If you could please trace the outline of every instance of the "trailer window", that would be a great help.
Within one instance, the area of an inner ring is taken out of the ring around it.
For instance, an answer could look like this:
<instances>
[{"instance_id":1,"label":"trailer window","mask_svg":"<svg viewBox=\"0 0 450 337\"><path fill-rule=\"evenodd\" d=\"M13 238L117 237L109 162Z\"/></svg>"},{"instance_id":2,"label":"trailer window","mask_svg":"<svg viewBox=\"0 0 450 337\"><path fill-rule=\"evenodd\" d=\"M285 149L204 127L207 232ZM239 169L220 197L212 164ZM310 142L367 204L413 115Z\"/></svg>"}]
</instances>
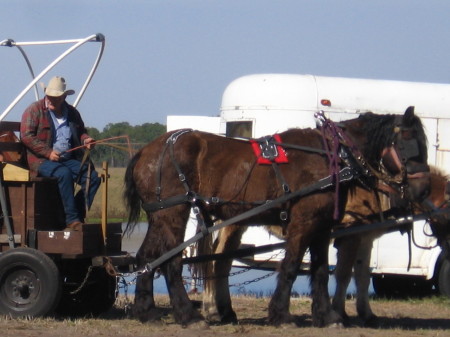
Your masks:
<instances>
[{"instance_id":1,"label":"trailer window","mask_svg":"<svg viewBox=\"0 0 450 337\"><path fill-rule=\"evenodd\" d=\"M238 122L227 122L226 125L226 136L229 137L238 137L251 138L252 136L252 121L240 121Z\"/></svg>"}]
</instances>

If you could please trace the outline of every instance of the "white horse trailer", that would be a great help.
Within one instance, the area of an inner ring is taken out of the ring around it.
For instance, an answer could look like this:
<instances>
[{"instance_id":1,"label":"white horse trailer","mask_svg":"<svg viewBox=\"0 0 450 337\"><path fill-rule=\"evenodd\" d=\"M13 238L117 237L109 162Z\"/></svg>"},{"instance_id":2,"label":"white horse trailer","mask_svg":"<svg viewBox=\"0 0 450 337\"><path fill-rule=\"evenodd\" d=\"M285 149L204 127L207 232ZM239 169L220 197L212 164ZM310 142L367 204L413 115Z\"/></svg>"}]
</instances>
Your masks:
<instances>
[{"instance_id":1,"label":"white horse trailer","mask_svg":"<svg viewBox=\"0 0 450 337\"><path fill-rule=\"evenodd\" d=\"M185 127L217 133L235 137L259 137L280 132L293 127L315 127L316 122L313 114L322 110L330 119L337 121L354 118L359 114L369 111L382 114L403 114L407 106L415 106L415 112L421 119L425 127L428 140L428 154L429 164L436 166L445 171L450 164L450 84L443 84L328 77L308 75L280 74L258 74L241 77L235 80L228 85L223 94L219 117L210 117L168 116L168 130ZM429 235L429 228L422 222L413 224L416 245L412 245L411 262L408 253L408 237L397 232L386 234L374 242L371 262L372 274L379 290L388 290L400 284L399 279L414 282L430 280L440 272L445 273L450 283L450 268L446 265L437 270L441 249L436 246L436 240ZM280 242L261 228L252 227L244 235L243 244L274 243ZM336 263L336 251L330 247L330 266ZM263 261L274 254L270 253L255 255L255 260ZM417 246L425 247L430 249L417 248Z\"/></svg>"}]
</instances>

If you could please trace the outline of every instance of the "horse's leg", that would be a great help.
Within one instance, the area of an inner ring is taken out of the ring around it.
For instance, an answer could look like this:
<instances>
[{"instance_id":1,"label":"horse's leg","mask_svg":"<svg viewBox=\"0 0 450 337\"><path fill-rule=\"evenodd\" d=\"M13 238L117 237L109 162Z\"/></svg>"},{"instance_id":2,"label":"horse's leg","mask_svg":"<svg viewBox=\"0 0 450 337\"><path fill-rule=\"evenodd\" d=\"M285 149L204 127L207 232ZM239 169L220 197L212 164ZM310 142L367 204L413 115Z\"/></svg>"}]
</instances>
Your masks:
<instances>
[{"instance_id":1,"label":"horse's leg","mask_svg":"<svg viewBox=\"0 0 450 337\"><path fill-rule=\"evenodd\" d=\"M293 284L297 277L302 259L304 255L307 245L304 236L300 233L295 234L288 230L285 256L280 266L277 285L273 295L269 304L269 322L274 325L279 325L283 323L291 323L293 320L289 312L290 297Z\"/></svg>"},{"instance_id":2,"label":"horse's leg","mask_svg":"<svg viewBox=\"0 0 450 337\"><path fill-rule=\"evenodd\" d=\"M356 258L357 250L360 244L360 236L351 236L349 237L343 238L336 242L337 254L337 263L335 272L336 286L336 290L332 302L332 307L341 317L346 324L348 322L349 318L345 310L345 302L347 289L352 277L352 269Z\"/></svg>"},{"instance_id":3,"label":"horse's leg","mask_svg":"<svg viewBox=\"0 0 450 337\"><path fill-rule=\"evenodd\" d=\"M153 284L154 272L148 272L137 277L135 293L135 299L133 307L133 316L137 318L142 322L153 321L160 318L156 309L155 308L155 303L153 293Z\"/></svg>"},{"instance_id":4,"label":"horse's leg","mask_svg":"<svg viewBox=\"0 0 450 337\"><path fill-rule=\"evenodd\" d=\"M365 236L359 248L358 253L354 267L355 273L355 281L357 292L357 303L356 303L358 315L364 322L366 324L370 324L378 318L372 311L370 306L368 290L370 283L370 263L371 253L374 237L370 235Z\"/></svg>"},{"instance_id":5,"label":"horse's leg","mask_svg":"<svg viewBox=\"0 0 450 337\"><path fill-rule=\"evenodd\" d=\"M342 321L341 317L333 310L332 311L328 290L329 271L328 254L330 240L329 239L329 233L323 231L322 234L318 233L310 246L311 260L311 281L312 309L312 317L313 325L320 327L329 326L335 324L340 324Z\"/></svg>"},{"instance_id":6,"label":"horse's leg","mask_svg":"<svg viewBox=\"0 0 450 337\"><path fill-rule=\"evenodd\" d=\"M138 318L142 322L153 321L159 318L155 309L155 303L154 298L153 287L154 271L150 271L137 277L135 292L135 298L133 308L133 313L134 317ZM154 259L150 256L145 256L147 251L143 244L138 251L136 255L136 259L138 267L142 269L148 259Z\"/></svg>"},{"instance_id":7,"label":"horse's leg","mask_svg":"<svg viewBox=\"0 0 450 337\"><path fill-rule=\"evenodd\" d=\"M219 319L223 323L237 323L237 317L232 307L229 286L229 275L232 265L232 259L221 259L212 262L212 270L205 281L204 298L203 308L209 320ZM241 242L242 235L246 228L245 226L231 225L222 229L219 234L216 248L213 252L217 254L228 252L238 249Z\"/></svg>"},{"instance_id":8,"label":"horse's leg","mask_svg":"<svg viewBox=\"0 0 450 337\"><path fill-rule=\"evenodd\" d=\"M181 253L161 265L161 269L165 277L167 287L171 303L173 307L175 321L185 326L189 323L203 319L202 315L195 309L187 294L182 277L182 258ZM159 240L161 247L160 256L183 243L185 234L186 226L189 215L189 208L185 206L178 206L168 209L159 211L154 214L154 223L152 227L160 226L158 231L160 236L157 240ZM159 241L147 241L147 245L153 245Z\"/></svg>"},{"instance_id":9,"label":"horse's leg","mask_svg":"<svg viewBox=\"0 0 450 337\"><path fill-rule=\"evenodd\" d=\"M183 283L182 276L182 265L181 256L177 256L161 266L161 268L165 277L171 303L174 313L174 317L176 322L186 326L190 323L204 319L202 316L195 308L189 298Z\"/></svg>"},{"instance_id":10,"label":"horse's leg","mask_svg":"<svg viewBox=\"0 0 450 337\"><path fill-rule=\"evenodd\" d=\"M179 206L154 212L149 221L149 227L146 236L138 253L137 258L140 266L152 261L179 245L183 242L186 225L189 213L189 208L184 206ZM182 272L181 255L175 257L164 263L160 267L165 277L168 290L176 322L185 325L191 322L202 318L199 312L195 309L188 296L183 284L182 277ZM141 321L147 321L156 318L153 309L155 305L153 297L153 272L144 275L138 279L136 290L135 304L133 308L133 312Z\"/></svg>"}]
</instances>

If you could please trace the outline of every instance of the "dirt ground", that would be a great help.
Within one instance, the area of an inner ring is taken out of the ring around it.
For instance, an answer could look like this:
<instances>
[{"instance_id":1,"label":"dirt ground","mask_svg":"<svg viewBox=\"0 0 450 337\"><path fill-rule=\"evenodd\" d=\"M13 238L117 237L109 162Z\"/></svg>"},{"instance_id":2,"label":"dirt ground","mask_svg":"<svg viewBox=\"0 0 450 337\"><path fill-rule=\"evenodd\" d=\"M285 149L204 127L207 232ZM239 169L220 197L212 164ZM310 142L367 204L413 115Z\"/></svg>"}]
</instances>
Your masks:
<instances>
[{"instance_id":1,"label":"dirt ground","mask_svg":"<svg viewBox=\"0 0 450 337\"><path fill-rule=\"evenodd\" d=\"M406 337L417 336L450 336L450 299L438 298L398 300L372 300L372 306L379 319L375 327L363 327L361 323L355 316L355 304L353 299L347 300L347 311L351 318L351 326L344 328L311 328L310 310L311 300L307 297L295 298L291 300L291 313L297 318L297 323L278 327L267 325L267 307L269 299L265 297L257 298L246 296L233 298L234 307L240 321L239 325L222 325L215 323L200 323L184 328L174 323L171 315L167 296L157 296L157 307L165 314L160 322L143 324L129 317L125 311L123 298L117 302L118 306L98 318L62 318L16 319L0 318L0 336L5 337L15 336L35 337L39 336L52 337L58 336L71 337L100 336L113 336L154 337L158 336L209 337L233 336L244 334L249 337L290 336L327 337L344 336L364 337L369 336L402 336Z\"/></svg>"}]
</instances>

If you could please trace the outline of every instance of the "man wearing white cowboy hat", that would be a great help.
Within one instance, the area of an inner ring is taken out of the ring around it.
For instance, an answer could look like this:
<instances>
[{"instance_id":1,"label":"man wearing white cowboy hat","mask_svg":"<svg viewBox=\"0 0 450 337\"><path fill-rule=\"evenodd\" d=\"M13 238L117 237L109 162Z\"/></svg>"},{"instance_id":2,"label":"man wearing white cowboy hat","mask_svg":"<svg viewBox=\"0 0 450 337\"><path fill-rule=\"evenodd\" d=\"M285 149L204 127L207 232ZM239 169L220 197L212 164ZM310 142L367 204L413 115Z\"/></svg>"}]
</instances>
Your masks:
<instances>
[{"instance_id":1,"label":"man wearing white cowboy hat","mask_svg":"<svg viewBox=\"0 0 450 337\"><path fill-rule=\"evenodd\" d=\"M53 77L44 89L45 97L29 106L23 114L21 122L21 139L27 150L27 158L31 175L35 176L52 177L58 177L58 185L66 216L66 230L80 230L83 223L86 209L90 207L100 184L100 179L90 163L82 163L84 149L70 150L86 144L90 149L94 140L88 135L80 114L75 107L68 104L65 100L66 96L74 94L74 90L67 90L64 77ZM74 182L81 184L82 188L74 197Z\"/></svg>"}]
</instances>

